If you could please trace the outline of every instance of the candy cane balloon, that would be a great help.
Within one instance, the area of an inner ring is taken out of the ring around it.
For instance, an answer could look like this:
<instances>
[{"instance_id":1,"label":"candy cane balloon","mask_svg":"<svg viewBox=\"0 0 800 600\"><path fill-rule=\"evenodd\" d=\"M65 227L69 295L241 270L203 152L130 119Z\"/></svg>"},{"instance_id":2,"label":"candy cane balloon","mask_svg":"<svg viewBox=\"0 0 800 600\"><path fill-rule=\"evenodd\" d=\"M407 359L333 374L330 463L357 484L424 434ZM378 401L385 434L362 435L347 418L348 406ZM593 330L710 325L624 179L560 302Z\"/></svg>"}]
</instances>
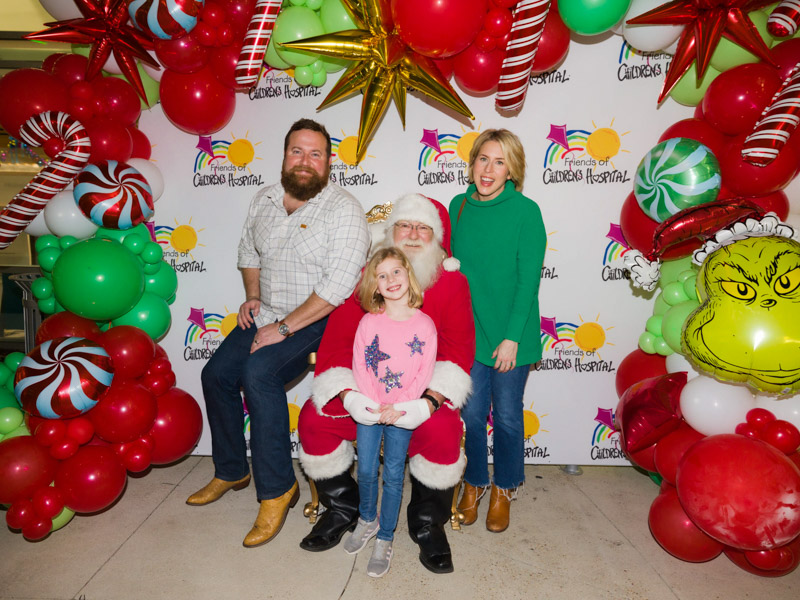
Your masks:
<instances>
[{"instance_id":1,"label":"candy cane balloon","mask_svg":"<svg viewBox=\"0 0 800 600\"><path fill-rule=\"evenodd\" d=\"M49 139L56 138L63 140L65 144L64 149L29 183L23 188L0 213L0 250L7 248L41 211L49 200L67 187L82 170L88 161L91 147L89 136L81 123L67 113L46 111L27 120L20 129L20 136L24 142L35 147L39 146Z\"/></svg>"},{"instance_id":2,"label":"candy cane balloon","mask_svg":"<svg viewBox=\"0 0 800 600\"><path fill-rule=\"evenodd\" d=\"M769 104L764 110L752 133L745 140L741 153L744 160L751 164L759 166L767 166L778 157L779 153L797 127L800 122L800 62L781 85Z\"/></svg>"},{"instance_id":3,"label":"candy cane balloon","mask_svg":"<svg viewBox=\"0 0 800 600\"><path fill-rule=\"evenodd\" d=\"M513 12L513 22L506 48L507 55L502 65L496 97L496 108L505 111L515 111L521 109L528 89L529 78L550 5L550 0L520 0Z\"/></svg>"},{"instance_id":4,"label":"candy cane balloon","mask_svg":"<svg viewBox=\"0 0 800 600\"><path fill-rule=\"evenodd\" d=\"M786 37L793 36L797 31L800 24L800 0L782 0L771 13L768 20L767 27L770 34L776 37Z\"/></svg>"},{"instance_id":5,"label":"candy cane balloon","mask_svg":"<svg viewBox=\"0 0 800 600\"><path fill-rule=\"evenodd\" d=\"M257 83L261 67L270 39L274 25L281 7L281 0L258 0L255 7L255 11L250 21L243 43L235 70L235 81L238 86L251 87Z\"/></svg>"}]
</instances>

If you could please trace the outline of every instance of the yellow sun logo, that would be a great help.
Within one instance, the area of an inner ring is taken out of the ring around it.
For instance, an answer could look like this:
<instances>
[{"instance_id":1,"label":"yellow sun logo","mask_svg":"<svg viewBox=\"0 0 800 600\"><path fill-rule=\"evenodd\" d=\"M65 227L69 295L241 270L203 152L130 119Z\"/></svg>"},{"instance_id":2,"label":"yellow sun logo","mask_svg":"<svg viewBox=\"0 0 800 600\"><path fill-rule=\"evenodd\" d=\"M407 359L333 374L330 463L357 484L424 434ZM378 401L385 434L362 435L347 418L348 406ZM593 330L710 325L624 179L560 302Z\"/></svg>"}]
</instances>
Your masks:
<instances>
[{"instance_id":1,"label":"yellow sun logo","mask_svg":"<svg viewBox=\"0 0 800 600\"><path fill-rule=\"evenodd\" d=\"M463 161L468 163L470 154L475 141L480 134L481 123L479 124L478 129L474 131L470 131L461 136L457 144L457 154ZM461 131L464 131L463 126Z\"/></svg>"},{"instance_id":2,"label":"yellow sun logo","mask_svg":"<svg viewBox=\"0 0 800 600\"><path fill-rule=\"evenodd\" d=\"M225 309L227 314L220 323L220 333L222 337L226 337L237 325L237 313L229 313L227 307Z\"/></svg>"},{"instance_id":3,"label":"yellow sun logo","mask_svg":"<svg viewBox=\"0 0 800 600\"><path fill-rule=\"evenodd\" d=\"M173 230L170 236L170 245L177 251L181 253L188 253L198 246L206 246L203 244L198 244L198 231L204 231L204 229L196 230L191 225L192 218L191 217L188 224L181 224L176 220L176 226ZM190 254L193 261L194 259Z\"/></svg>"},{"instance_id":4,"label":"yellow sun logo","mask_svg":"<svg viewBox=\"0 0 800 600\"><path fill-rule=\"evenodd\" d=\"M606 341L606 332L614 327L603 328L598 322L584 322L583 318L579 315L581 324L576 328L573 339L574 343L570 347L573 345L587 353L595 353L606 344L612 346L615 344ZM599 313L595 320L599 320ZM598 359L600 357L598 352Z\"/></svg>"},{"instance_id":5,"label":"yellow sun logo","mask_svg":"<svg viewBox=\"0 0 800 600\"><path fill-rule=\"evenodd\" d=\"M261 141L254 144L247 138L248 133L242 138L236 138L232 133L233 142L231 142L227 150L227 160L233 165L240 168L246 167L255 160L263 160L262 157L255 156L255 146L261 145ZM251 172L249 168L247 172Z\"/></svg>"},{"instance_id":6,"label":"yellow sun logo","mask_svg":"<svg viewBox=\"0 0 800 600\"><path fill-rule=\"evenodd\" d=\"M357 136L348 136L343 130L342 133L343 139L338 143L337 152L337 159L350 167L355 167L358 163L356 158L357 154L357 150L358 140ZM376 158L372 155L366 155L365 158ZM363 173L363 168L359 167L361 170Z\"/></svg>"},{"instance_id":7,"label":"yellow sun logo","mask_svg":"<svg viewBox=\"0 0 800 600\"><path fill-rule=\"evenodd\" d=\"M296 394L293 400L294 401L287 403L289 415L290 434L296 432L298 428L299 415L302 408L296 404L297 398Z\"/></svg>"},{"instance_id":8,"label":"yellow sun logo","mask_svg":"<svg viewBox=\"0 0 800 600\"><path fill-rule=\"evenodd\" d=\"M524 439L526 441L530 441L534 446L538 446L534 438L535 435L541 432L545 433L550 431L541 428L541 418L548 416L547 414L542 414L541 417L531 410L524 410L523 413ZM531 409L533 408L533 402L531 405Z\"/></svg>"},{"instance_id":9,"label":"yellow sun logo","mask_svg":"<svg viewBox=\"0 0 800 600\"><path fill-rule=\"evenodd\" d=\"M613 118L611 124L607 127L598 128L596 124L592 120L592 125L594 129L588 136L585 147L585 153L579 156L579 158L587 154L597 161L610 164L612 168L616 168L611 160L620 153L630 153L630 151L622 148L622 138L630 132L620 134L612 128L614 121Z\"/></svg>"}]
</instances>

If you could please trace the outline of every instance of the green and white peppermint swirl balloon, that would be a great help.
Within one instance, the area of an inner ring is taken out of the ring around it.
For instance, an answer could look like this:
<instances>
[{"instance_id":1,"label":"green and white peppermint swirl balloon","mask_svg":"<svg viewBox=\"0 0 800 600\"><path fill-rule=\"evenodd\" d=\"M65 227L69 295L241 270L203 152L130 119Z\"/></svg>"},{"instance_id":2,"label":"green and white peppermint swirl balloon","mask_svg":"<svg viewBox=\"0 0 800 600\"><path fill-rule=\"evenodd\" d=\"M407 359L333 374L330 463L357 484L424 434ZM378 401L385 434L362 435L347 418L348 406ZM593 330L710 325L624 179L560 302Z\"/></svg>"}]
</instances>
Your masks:
<instances>
[{"instance_id":1,"label":"green and white peppermint swirl balloon","mask_svg":"<svg viewBox=\"0 0 800 600\"><path fill-rule=\"evenodd\" d=\"M687 138L672 138L660 143L649 151L637 168L634 186L634 194L638 203L644 212L656 221L661 222L684 209L713 201L717 198L721 183L719 163L709 148L697 141Z\"/></svg>"}]
</instances>

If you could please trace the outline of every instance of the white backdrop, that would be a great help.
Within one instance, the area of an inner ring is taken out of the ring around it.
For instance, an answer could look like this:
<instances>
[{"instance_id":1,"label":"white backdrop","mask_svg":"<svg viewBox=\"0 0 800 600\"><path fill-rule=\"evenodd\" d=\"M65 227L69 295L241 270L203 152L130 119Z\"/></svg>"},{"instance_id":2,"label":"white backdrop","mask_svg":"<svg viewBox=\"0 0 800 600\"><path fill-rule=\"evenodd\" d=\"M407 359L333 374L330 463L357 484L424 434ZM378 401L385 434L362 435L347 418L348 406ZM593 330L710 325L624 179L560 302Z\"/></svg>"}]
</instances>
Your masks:
<instances>
[{"instance_id":1,"label":"white backdrop","mask_svg":"<svg viewBox=\"0 0 800 600\"><path fill-rule=\"evenodd\" d=\"M528 160L524 193L540 204L549 238L540 296L544 358L528 379L525 396L526 462L562 464L628 464L619 447L619 435L612 429L612 415L617 403L614 382L617 365L633 349L652 309L652 297L633 293L623 273L621 255L626 249L617 231L622 200L632 191L635 168L666 127L694 112L668 99L660 108L655 104L670 56L634 54L619 36L611 35L571 44L567 59L556 71L532 79L525 106L516 117L504 117L494 110L494 96L478 98L461 95L477 117L474 123L440 109L416 94L409 96L405 131L394 108L388 110L360 166L350 166L358 130L360 95L317 113L316 108L339 76L334 74L323 89L301 88L283 71L267 71L251 94L238 94L234 120L204 143L169 124L158 106L144 113L139 125L153 143L153 160L165 175L166 189L154 216L157 239L178 272L179 286L171 330L161 343L170 355L178 383L202 404L200 369L236 321L234 315L244 297L235 251L249 203L256 189L279 179L283 137L290 124L299 117L312 117L325 124L334 139L333 179L358 197L365 210L409 192L421 192L446 204L466 187L464 159L478 131L505 126L521 137ZM293 430L300 407L309 396L310 374L288 389ZM210 434L206 427L195 453L210 454ZM201 148L213 148L213 158Z\"/></svg>"}]
</instances>

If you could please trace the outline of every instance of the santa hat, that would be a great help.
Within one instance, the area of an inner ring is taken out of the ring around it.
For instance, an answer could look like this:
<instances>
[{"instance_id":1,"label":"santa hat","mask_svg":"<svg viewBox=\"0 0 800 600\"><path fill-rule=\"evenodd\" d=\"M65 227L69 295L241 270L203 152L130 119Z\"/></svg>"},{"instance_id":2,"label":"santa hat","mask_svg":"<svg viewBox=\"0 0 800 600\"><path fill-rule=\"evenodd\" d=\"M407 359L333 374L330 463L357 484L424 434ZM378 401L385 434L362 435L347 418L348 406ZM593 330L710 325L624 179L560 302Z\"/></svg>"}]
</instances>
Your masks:
<instances>
[{"instance_id":1,"label":"santa hat","mask_svg":"<svg viewBox=\"0 0 800 600\"><path fill-rule=\"evenodd\" d=\"M394 201L385 221L371 225L370 230L372 238L371 252L386 245L388 240L392 239L391 231L396 223L402 221L410 221L422 223L432 228L434 238L447 254L447 258L442 263L443 268L448 271L457 271L460 267L460 262L452 256L450 245L450 222L448 210L438 201L419 194L414 193L402 196Z\"/></svg>"}]
</instances>

